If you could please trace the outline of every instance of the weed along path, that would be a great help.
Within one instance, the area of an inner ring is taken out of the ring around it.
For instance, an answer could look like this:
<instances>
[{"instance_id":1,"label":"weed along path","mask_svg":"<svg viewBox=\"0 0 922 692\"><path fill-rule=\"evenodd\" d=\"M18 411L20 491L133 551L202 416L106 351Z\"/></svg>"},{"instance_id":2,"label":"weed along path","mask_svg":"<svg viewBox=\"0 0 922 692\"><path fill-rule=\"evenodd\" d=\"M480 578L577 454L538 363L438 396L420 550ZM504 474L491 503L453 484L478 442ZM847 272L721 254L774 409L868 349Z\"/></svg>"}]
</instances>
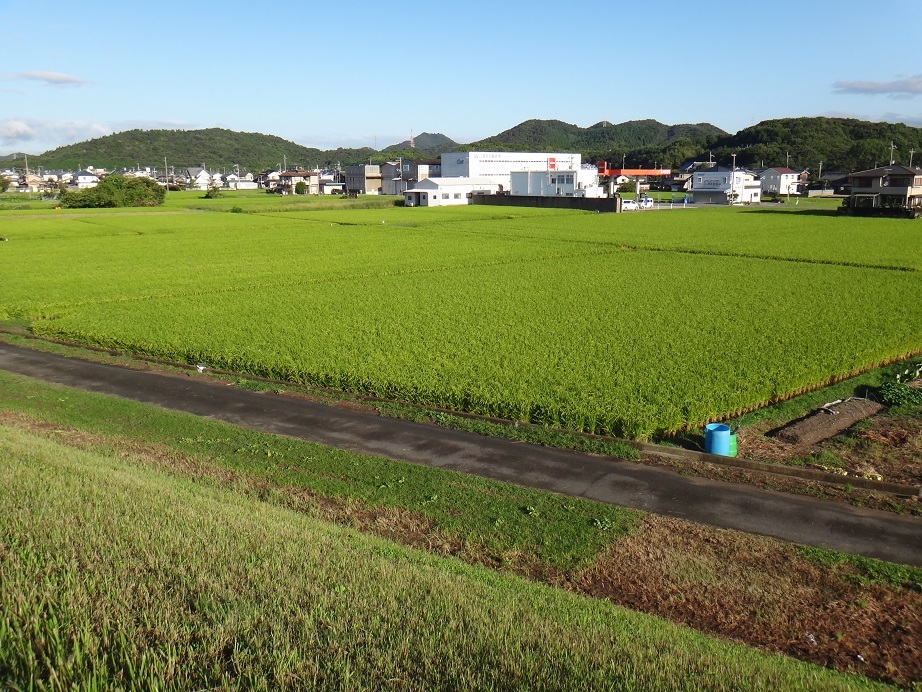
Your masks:
<instances>
[{"instance_id":1,"label":"weed along path","mask_svg":"<svg viewBox=\"0 0 922 692\"><path fill-rule=\"evenodd\" d=\"M701 523L922 567L922 519L684 475L662 468L516 442L395 419L269 393L260 393L199 377L141 371L40 352L0 343L0 369L50 382L213 418L245 427L407 462L428 465Z\"/></svg>"}]
</instances>

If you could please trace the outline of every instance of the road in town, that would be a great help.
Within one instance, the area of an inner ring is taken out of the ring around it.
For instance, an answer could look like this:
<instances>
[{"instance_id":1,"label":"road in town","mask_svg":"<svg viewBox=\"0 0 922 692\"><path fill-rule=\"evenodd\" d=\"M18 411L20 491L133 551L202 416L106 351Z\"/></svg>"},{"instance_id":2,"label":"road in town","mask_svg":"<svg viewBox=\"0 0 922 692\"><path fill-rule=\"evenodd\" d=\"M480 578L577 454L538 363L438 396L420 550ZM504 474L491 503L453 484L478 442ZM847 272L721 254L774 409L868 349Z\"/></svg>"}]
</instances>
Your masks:
<instances>
[{"instance_id":1,"label":"road in town","mask_svg":"<svg viewBox=\"0 0 922 692\"><path fill-rule=\"evenodd\" d=\"M679 474L661 467L526 444L428 425L377 416L370 413L233 387L194 373L190 376L141 371L56 355L0 343L0 369L50 382L217 419L245 427L407 462L427 465L731 529L922 567L922 519L816 499Z\"/></svg>"}]
</instances>

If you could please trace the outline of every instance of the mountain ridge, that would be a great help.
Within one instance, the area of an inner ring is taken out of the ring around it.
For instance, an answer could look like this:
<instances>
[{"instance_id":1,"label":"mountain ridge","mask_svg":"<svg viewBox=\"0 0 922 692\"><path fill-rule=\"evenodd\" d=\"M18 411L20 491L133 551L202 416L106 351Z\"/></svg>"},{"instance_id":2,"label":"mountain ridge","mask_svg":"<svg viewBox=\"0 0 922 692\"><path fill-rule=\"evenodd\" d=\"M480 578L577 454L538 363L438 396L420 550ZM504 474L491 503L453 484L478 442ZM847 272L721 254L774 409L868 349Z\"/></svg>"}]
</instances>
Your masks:
<instances>
[{"instance_id":1,"label":"mountain ridge","mask_svg":"<svg viewBox=\"0 0 922 692\"><path fill-rule=\"evenodd\" d=\"M325 150L303 146L277 136L215 128L192 130L129 130L61 147L29 157L30 168L76 169L90 165L100 168L160 167L163 162L173 168L199 166L257 171L278 167L331 167L365 163L380 163L398 158L437 158L442 152L468 150L580 152L585 162L606 161L634 166L678 167L684 160L712 158L727 165L735 153L739 166L789 166L802 169L851 170L870 168L889 159L894 150L905 160L911 152L920 152L922 162L922 129L906 125L844 118L804 117L766 120L731 135L708 123L666 125L650 118L614 124L604 120L585 128L558 120L530 119L485 139L462 145L439 133L422 133L414 139L415 148L407 140L378 150L368 147ZM17 152L0 158L6 164L22 160L25 155Z\"/></svg>"}]
</instances>

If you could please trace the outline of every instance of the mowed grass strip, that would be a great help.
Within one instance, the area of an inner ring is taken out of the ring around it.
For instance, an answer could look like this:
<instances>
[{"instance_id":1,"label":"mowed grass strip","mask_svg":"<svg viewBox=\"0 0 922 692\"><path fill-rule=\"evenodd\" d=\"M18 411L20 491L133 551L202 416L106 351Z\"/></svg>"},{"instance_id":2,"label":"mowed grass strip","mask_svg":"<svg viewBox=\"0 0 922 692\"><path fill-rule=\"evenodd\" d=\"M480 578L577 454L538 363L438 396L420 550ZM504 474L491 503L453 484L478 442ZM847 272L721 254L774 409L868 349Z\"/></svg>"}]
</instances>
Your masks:
<instances>
[{"instance_id":1,"label":"mowed grass strip","mask_svg":"<svg viewBox=\"0 0 922 692\"><path fill-rule=\"evenodd\" d=\"M224 489L209 487L109 456L72 449L28 433L0 426L0 453L4 458L4 492L0 497L0 671L13 686L186 689L236 686L281 688L418 689L864 689L870 682L714 639L607 604L403 548L282 509Z\"/></svg>"}]
</instances>

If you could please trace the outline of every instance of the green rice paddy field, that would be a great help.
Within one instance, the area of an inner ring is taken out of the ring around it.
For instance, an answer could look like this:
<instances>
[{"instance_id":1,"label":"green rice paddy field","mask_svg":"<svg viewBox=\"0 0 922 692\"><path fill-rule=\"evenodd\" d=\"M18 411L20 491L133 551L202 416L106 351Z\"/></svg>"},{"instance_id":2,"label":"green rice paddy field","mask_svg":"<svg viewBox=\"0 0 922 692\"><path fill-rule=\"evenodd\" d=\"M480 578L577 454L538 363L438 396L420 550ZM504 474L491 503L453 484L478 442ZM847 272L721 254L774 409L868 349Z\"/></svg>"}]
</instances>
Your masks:
<instances>
[{"instance_id":1,"label":"green rice paddy field","mask_svg":"<svg viewBox=\"0 0 922 692\"><path fill-rule=\"evenodd\" d=\"M207 200L172 192L165 207L153 210L41 211L0 210L0 300L0 320L16 320L45 335L252 374L501 417L642 439L723 419L885 362L922 352L922 224L905 220L840 218L828 207L678 209L620 215L475 206L441 209L355 208L340 200L283 200L265 195Z\"/></svg>"}]
</instances>

